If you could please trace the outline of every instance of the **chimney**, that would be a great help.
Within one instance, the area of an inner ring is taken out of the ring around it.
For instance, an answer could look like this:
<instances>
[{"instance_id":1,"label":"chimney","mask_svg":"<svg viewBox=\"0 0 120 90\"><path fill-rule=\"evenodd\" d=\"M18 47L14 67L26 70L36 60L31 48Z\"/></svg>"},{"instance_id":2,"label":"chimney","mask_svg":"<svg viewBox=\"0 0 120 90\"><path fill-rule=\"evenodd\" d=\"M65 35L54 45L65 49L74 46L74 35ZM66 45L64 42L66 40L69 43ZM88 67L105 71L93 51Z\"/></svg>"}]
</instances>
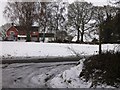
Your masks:
<instances>
[{"instance_id":1,"label":"chimney","mask_svg":"<svg viewBox=\"0 0 120 90\"><path fill-rule=\"evenodd\" d=\"M12 26L14 26L14 23L11 23Z\"/></svg>"}]
</instances>

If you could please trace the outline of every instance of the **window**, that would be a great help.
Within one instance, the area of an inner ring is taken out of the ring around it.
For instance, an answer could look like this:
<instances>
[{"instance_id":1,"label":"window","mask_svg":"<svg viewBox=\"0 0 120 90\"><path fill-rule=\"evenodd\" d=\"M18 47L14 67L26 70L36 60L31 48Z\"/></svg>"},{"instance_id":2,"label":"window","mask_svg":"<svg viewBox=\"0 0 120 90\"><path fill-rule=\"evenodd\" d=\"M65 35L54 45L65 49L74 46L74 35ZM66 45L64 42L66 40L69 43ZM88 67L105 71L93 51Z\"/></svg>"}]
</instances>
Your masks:
<instances>
[{"instance_id":1,"label":"window","mask_svg":"<svg viewBox=\"0 0 120 90\"><path fill-rule=\"evenodd\" d=\"M10 35L13 35L11 36L15 35L14 31L10 31Z\"/></svg>"}]
</instances>

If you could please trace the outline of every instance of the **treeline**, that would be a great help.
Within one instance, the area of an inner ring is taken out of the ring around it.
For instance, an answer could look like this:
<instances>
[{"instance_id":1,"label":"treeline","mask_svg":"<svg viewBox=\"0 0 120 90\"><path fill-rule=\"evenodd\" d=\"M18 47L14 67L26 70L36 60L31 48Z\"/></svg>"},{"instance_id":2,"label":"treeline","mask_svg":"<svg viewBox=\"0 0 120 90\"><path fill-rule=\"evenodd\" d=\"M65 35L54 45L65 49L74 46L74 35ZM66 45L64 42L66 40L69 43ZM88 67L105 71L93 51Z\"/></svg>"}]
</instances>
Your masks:
<instances>
[{"instance_id":1,"label":"treeline","mask_svg":"<svg viewBox=\"0 0 120 90\"><path fill-rule=\"evenodd\" d=\"M93 6L93 3L83 2L74 1L74 2L70 4L61 0L62 1L56 2L58 1L54 2L8 2L5 8L4 12L4 16L10 20L12 22L18 25L25 26L26 26L27 34L27 39L29 42L30 38L29 39L30 34L29 27L33 25L38 25L40 28L40 32L54 32L56 41L58 40L58 32L63 31L67 32L67 34L73 36L77 36L77 41L75 42L79 42L83 43L85 39L89 37L89 38L97 41L99 39L97 35L99 35L99 30L101 30L102 36L102 42L109 42L113 41L118 42L120 41L120 33L119 26L120 28L119 21L119 7L114 7L109 5L105 6Z\"/></svg>"}]
</instances>

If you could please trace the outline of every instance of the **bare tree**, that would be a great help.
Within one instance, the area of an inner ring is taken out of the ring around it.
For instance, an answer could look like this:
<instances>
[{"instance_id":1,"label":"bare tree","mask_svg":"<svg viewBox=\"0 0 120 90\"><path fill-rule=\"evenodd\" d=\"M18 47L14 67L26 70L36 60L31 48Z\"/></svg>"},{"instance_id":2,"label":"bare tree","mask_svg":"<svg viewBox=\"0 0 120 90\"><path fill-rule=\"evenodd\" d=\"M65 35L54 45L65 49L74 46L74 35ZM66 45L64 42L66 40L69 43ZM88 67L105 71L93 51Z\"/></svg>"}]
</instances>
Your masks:
<instances>
[{"instance_id":1,"label":"bare tree","mask_svg":"<svg viewBox=\"0 0 120 90\"><path fill-rule=\"evenodd\" d=\"M65 26L66 22L65 24L66 18L65 19L66 15L65 17L66 13L66 6L68 4L62 1L60 2L53 2L52 5L51 12L52 16L51 17L52 21L52 25L54 32L55 30L56 35L55 36L57 42L57 32L64 30L65 30Z\"/></svg>"},{"instance_id":2,"label":"bare tree","mask_svg":"<svg viewBox=\"0 0 120 90\"><path fill-rule=\"evenodd\" d=\"M4 16L14 23L16 23L20 25L25 26L27 31L27 41L30 41L30 28L33 24L36 12L35 14L35 2L8 2L6 7L5 8L4 12Z\"/></svg>"},{"instance_id":3,"label":"bare tree","mask_svg":"<svg viewBox=\"0 0 120 90\"><path fill-rule=\"evenodd\" d=\"M93 12L93 5L90 3L85 2L81 2L75 1L75 2L69 5L68 8L68 21L71 26L76 30L77 30L77 42L79 42L80 40L79 41L80 35L81 34L81 42L85 42L83 40L83 38L85 31L89 30L86 28L85 29L85 25L87 25L92 18Z\"/></svg>"},{"instance_id":4,"label":"bare tree","mask_svg":"<svg viewBox=\"0 0 120 90\"><path fill-rule=\"evenodd\" d=\"M65 18L64 19L65 11L65 3L61 1L62 2L55 1L57 2L41 2L37 5L40 6L36 8L38 8L37 12L38 11L37 15L38 19L37 17L37 23L38 21L41 31L41 32L45 33L46 32L55 32L53 33L57 34L58 31L64 28L64 26L65 22L64 24ZM54 36L56 36L56 41L57 39L57 35Z\"/></svg>"},{"instance_id":5,"label":"bare tree","mask_svg":"<svg viewBox=\"0 0 120 90\"><path fill-rule=\"evenodd\" d=\"M36 6L37 6L37 13L36 20L39 25L40 29L40 33L41 31L44 35L43 36L43 41L44 43L45 35L46 30L47 32L48 20L48 16L50 12L48 14L48 8L49 2L38 2Z\"/></svg>"}]
</instances>

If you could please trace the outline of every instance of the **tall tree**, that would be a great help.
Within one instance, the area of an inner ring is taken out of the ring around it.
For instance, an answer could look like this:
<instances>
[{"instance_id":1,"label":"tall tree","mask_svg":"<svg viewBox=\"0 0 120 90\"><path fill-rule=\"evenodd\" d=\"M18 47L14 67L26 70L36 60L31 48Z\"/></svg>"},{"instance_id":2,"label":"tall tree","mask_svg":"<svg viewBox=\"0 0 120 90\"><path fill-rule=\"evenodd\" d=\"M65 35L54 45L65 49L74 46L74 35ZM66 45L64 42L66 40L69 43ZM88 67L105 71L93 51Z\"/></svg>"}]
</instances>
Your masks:
<instances>
[{"instance_id":1,"label":"tall tree","mask_svg":"<svg viewBox=\"0 0 120 90\"><path fill-rule=\"evenodd\" d=\"M57 2L59 1L55 2L40 2L39 5L41 8L38 8L37 12L38 10L38 15L37 22L39 23L41 30L41 32L45 32L43 33L48 32L55 32L53 33L57 34L58 31L64 28L64 24L65 18L64 19L65 11L65 3L61 1L62 2ZM54 36L56 36L56 41L57 39L57 35Z\"/></svg>"},{"instance_id":2,"label":"tall tree","mask_svg":"<svg viewBox=\"0 0 120 90\"><path fill-rule=\"evenodd\" d=\"M115 8L108 5L106 6L101 6L103 7L99 6L95 6L94 9L94 18L96 21L96 25L99 31L98 30L99 34L99 54L101 54L102 50L101 49L101 45L103 42L104 41L105 43L105 39L107 41L111 40L110 37L111 39L111 35L112 31L111 33L112 24L110 22L112 17L116 15L116 9Z\"/></svg>"},{"instance_id":3,"label":"tall tree","mask_svg":"<svg viewBox=\"0 0 120 90\"><path fill-rule=\"evenodd\" d=\"M65 30L65 26L66 22L65 24L66 18L65 19L66 15L65 17L66 13L66 9L67 3L66 3L61 0L62 1L53 2L52 5L51 12L52 16L52 20L53 30L54 30L56 34L55 37L57 42L57 33L60 31Z\"/></svg>"},{"instance_id":4,"label":"tall tree","mask_svg":"<svg viewBox=\"0 0 120 90\"><path fill-rule=\"evenodd\" d=\"M6 8L5 6L4 15L6 17L11 21L25 27L27 31L27 37L26 41L30 41L30 27L33 25L36 12L35 14L35 12L36 8L35 10L35 2L8 2Z\"/></svg>"},{"instance_id":5,"label":"tall tree","mask_svg":"<svg viewBox=\"0 0 120 90\"><path fill-rule=\"evenodd\" d=\"M114 0L116 1L115 5L116 5L117 12L115 16L114 18L113 16L113 19L111 21L113 27L112 30L113 31L112 34L112 38L114 41L115 42L120 43L120 0Z\"/></svg>"},{"instance_id":6,"label":"tall tree","mask_svg":"<svg viewBox=\"0 0 120 90\"><path fill-rule=\"evenodd\" d=\"M81 41L81 42L85 42L83 40L83 37L85 33L88 29L87 30L88 26L87 28L85 27L89 22L92 18L93 12L93 5L91 3L85 2L81 2L75 1L75 2L69 5L68 8L68 21L71 26L76 30L77 30L77 42L79 42L80 40L79 39L81 35Z\"/></svg>"},{"instance_id":7,"label":"tall tree","mask_svg":"<svg viewBox=\"0 0 120 90\"><path fill-rule=\"evenodd\" d=\"M39 25L40 29L40 33L41 31L44 35L43 36L43 43L45 39L45 33L47 30L49 19L48 21L48 16L50 12L48 12L49 10L48 11L49 2L38 2L36 6L37 6L37 13L36 20Z\"/></svg>"},{"instance_id":8,"label":"tall tree","mask_svg":"<svg viewBox=\"0 0 120 90\"><path fill-rule=\"evenodd\" d=\"M96 21L96 26L99 31L98 30L99 34L99 53L100 55L102 51L101 47L102 41L101 43L102 39L101 34L102 28L102 24L104 20L105 14L105 12L103 8L104 7L94 6L94 18Z\"/></svg>"}]
</instances>

